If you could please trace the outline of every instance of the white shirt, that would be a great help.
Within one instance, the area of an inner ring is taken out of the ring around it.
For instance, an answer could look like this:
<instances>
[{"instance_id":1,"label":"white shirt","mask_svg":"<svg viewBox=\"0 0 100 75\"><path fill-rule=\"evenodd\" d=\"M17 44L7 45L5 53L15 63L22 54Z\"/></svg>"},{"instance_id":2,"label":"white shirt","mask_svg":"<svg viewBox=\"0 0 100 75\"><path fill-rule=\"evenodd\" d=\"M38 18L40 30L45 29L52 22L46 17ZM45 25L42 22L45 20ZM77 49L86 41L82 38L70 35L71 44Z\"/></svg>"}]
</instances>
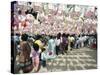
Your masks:
<instances>
[{"instance_id":1,"label":"white shirt","mask_svg":"<svg viewBox=\"0 0 100 75\"><path fill-rule=\"evenodd\" d=\"M56 38L55 43L56 41L56 46L59 46L61 41L61 40Z\"/></svg>"},{"instance_id":2,"label":"white shirt","mask_svg":"<svg viewBox=\"0 0 100 75\"><path fill-rule=\"evenodd\" d=\"M46 56L45 52L42 52L41 54L41 58L42 60L46 60Z\"/></svg>"}]
</instances>

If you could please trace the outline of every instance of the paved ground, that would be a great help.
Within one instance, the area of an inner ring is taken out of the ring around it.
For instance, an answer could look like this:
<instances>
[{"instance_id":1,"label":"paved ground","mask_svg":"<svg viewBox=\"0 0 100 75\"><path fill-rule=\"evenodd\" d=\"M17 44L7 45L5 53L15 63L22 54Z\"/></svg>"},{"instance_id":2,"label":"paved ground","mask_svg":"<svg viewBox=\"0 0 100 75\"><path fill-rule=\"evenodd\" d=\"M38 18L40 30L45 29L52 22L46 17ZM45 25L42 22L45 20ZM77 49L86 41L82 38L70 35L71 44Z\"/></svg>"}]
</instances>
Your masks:
<instances>
[{"instance_id":1,"label":"paved ground","mask_svg":"<svg viewBox=\"0 0 100 75\"><path fill-rule=\"evenodd\" d=\"M41 72L53 72L64 71L68 71L81 70L96 69L97 67L97 50L95 50L88 48L82 48L80 49L73 49L73 50L68 52L67 54L63 55L61 55L61 54L57 56L54 60L48 60L47 62L47 66L45 68L41 66L40 70L38 71ZM31 73L33 72L35 71L31 71ZM19 72L22 73L22 71Z\"/></svg>"},{"instance_id":2,"label":"paved ground","mask_svg":"<svg viewBox=\"0 0 100 75\"><path fill-rule=\"evenodd\" d=\"M63 55L58 55L56 59L52 60L48 60L47 63L47 67L45 68L41 67L40 71L38 72L53 72L57 71L55 72L61 71L65 71L72 70L70 71L75 70L83 70L92 69L96 69L97 67L97 51L95 50L93 50L89 48L83 48L79 49L75 49L71 51L70 50L67 54Z\"/></svg>"}]
</instances>

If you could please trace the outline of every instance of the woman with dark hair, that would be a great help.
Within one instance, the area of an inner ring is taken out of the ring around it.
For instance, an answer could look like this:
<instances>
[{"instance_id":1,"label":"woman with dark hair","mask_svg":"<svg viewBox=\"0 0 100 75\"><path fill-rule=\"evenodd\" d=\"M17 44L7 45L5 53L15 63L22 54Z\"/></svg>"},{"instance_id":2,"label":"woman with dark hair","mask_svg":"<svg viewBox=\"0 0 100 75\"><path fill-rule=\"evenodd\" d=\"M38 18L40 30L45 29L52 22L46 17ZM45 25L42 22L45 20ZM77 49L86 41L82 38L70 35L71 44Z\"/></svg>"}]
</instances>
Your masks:
<instances>
[{"instance_id":1,"label":"woman with dark hair","mask_svg":"<svg viewBox=\"0 0 100 75\"><path fill-rule=\"evenodd\" d=\"M33 43L32 58L33 66L34 68L34 72L38 72L40 68L40 56L39 49L39 45L35 43Z\"/></svg>"},{"instance_id":2,"label":"woman with dark hair","mask_svg":"<svg viewBox=\"0 0 100 75\"><path fill-rule=\"evenodd\" d=\"M23 41L27 41L28 39L28 35L26 34L22 34L21 40Z\"/></svg>"},{"instance_id":3,"label":"woman with dark hair","mask_svg":"<svg viewBox=\"0 0 100 75\"><path fill-rule=\"evenodd\" d=\"M20 47L21 51L19 57L19 63L21 64L19 64L24 73L26 73L30 72L33 68L32 63L32 59L30 58L31 48L28 42L27 43L28 37L28 35L26 34L22 34L21 40L22 40L20 44Z\"/></svg>"}]
</instances>

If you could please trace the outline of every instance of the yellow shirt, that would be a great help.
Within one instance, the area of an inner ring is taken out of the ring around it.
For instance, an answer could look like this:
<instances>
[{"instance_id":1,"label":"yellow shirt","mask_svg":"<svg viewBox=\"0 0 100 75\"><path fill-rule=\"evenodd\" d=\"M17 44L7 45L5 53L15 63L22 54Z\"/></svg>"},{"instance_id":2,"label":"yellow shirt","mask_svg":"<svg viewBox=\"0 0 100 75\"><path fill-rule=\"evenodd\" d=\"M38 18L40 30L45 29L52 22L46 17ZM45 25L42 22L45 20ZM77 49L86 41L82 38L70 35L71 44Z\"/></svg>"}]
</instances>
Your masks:
<instances>
[{"instance_id":1,"label":"yellow shirt","mask_svg":"<svg viewBox=\"0 0 100 75\"><path fill-rule=\"evenodd\" d=\"M40 40L36 40L35 43L39 45L40 48L44 47L43 46L42 42Z\"/></svg>"}]
</instances>

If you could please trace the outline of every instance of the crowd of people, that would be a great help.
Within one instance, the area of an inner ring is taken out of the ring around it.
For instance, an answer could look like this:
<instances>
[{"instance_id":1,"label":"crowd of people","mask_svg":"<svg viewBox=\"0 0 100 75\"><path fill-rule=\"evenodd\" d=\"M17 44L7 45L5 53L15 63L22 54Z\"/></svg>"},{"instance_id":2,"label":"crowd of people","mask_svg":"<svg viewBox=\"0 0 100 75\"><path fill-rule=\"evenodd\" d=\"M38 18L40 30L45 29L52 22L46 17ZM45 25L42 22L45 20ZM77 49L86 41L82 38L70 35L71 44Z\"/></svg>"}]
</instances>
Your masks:
<instances>
[{"instance_id":1,"label":"crowd of people","mask_svg":"<svg viewBox=\"0 0 100 75\"><path fill-rule=\"evenodd\" d=\"M64 55L71 51L71 50L76 49L76 50L81 48L84 47L88 47L93 49L97 49L97 39L96 34L94 35L78 35L80 36L65 34L64 32L63 34L59 33L58 34L54 36L50 35L49 36L47 35L39 35L29 36L29 35L25 33L21 34L21 35L17 33L16 35L12 34L12 37L11 42L13 42L12 44L12 48L14 52L14 60L17 64L16 65L15 71L23 70L24 73L30 72L34 67L34 72L38 72L41 66L46 67L46 61L50 59L53 60L53 58L55 58L59 55L61 54Z\"/></svg>"},{"instance_id":2,"label":"crowd of people","mask_svg":"<svg viewBox=\"0 0 100 75\"><path fill-rule=\"evenodd\" d=\"M84 16L80 17L81 13L82 12L77 11L76 13L75 9L72 9L72 11L69 11L66 13L62 8L61 10L60 4L52 4L51 7L50 7L48 3L35 3L37 4L30 2L16 2L16 1L10 6L12 6L11 11L11 45L13 53L12 54L12 65L14 65L14 72L17 73L21 70L25 73L32 72L30 71L38 72L41 66L46 67L47 60L53 60L53 58L55 58L60 54L64 55L71 51L71 50L76 49L76 50L81 48L84 47L88 47L92 48L97 49L97 29L96 31L97 25L97 14L92 12L96 12L97 9L94 6L94 9L88 17L86 13ZM55 7L54 9L52 5L56 6ZM74 5L70 5L69 8L70 6L72 7ZM46 8L44 7L48 7L48 9ZM71 7L70 9L71 10Z\"/></svg>"},{"instance_id":3,"label":"crowd of people","mask_svg":"<svg viewBox=\"0 0 100 75\"><path fill-rule=\"evenodd\" d=\"M89 9L89 6L85 7L86 6L81 6L75 5L77 6L70 5L69 6L67 5L61 6L63 5L57 4L40 3L24 2L26 3L17 2L11 7L14 7L12 11L12 16L11 20L12 18L11 24L12 22L12 30L21 32L25 32L26 30L26 32L32 34L30 33L38 34L55 35L57 35L60 31L60 33L73 34L78 34L82 33L87 34L93 34L97 32L96 30L97 24L97 8L92 6L91 5ZM78 10L80 7L80 10L76 11L77 7L78 7ZM65 9L62 8L66 7L65 8Z\"/></svg>"}]
</instances>

